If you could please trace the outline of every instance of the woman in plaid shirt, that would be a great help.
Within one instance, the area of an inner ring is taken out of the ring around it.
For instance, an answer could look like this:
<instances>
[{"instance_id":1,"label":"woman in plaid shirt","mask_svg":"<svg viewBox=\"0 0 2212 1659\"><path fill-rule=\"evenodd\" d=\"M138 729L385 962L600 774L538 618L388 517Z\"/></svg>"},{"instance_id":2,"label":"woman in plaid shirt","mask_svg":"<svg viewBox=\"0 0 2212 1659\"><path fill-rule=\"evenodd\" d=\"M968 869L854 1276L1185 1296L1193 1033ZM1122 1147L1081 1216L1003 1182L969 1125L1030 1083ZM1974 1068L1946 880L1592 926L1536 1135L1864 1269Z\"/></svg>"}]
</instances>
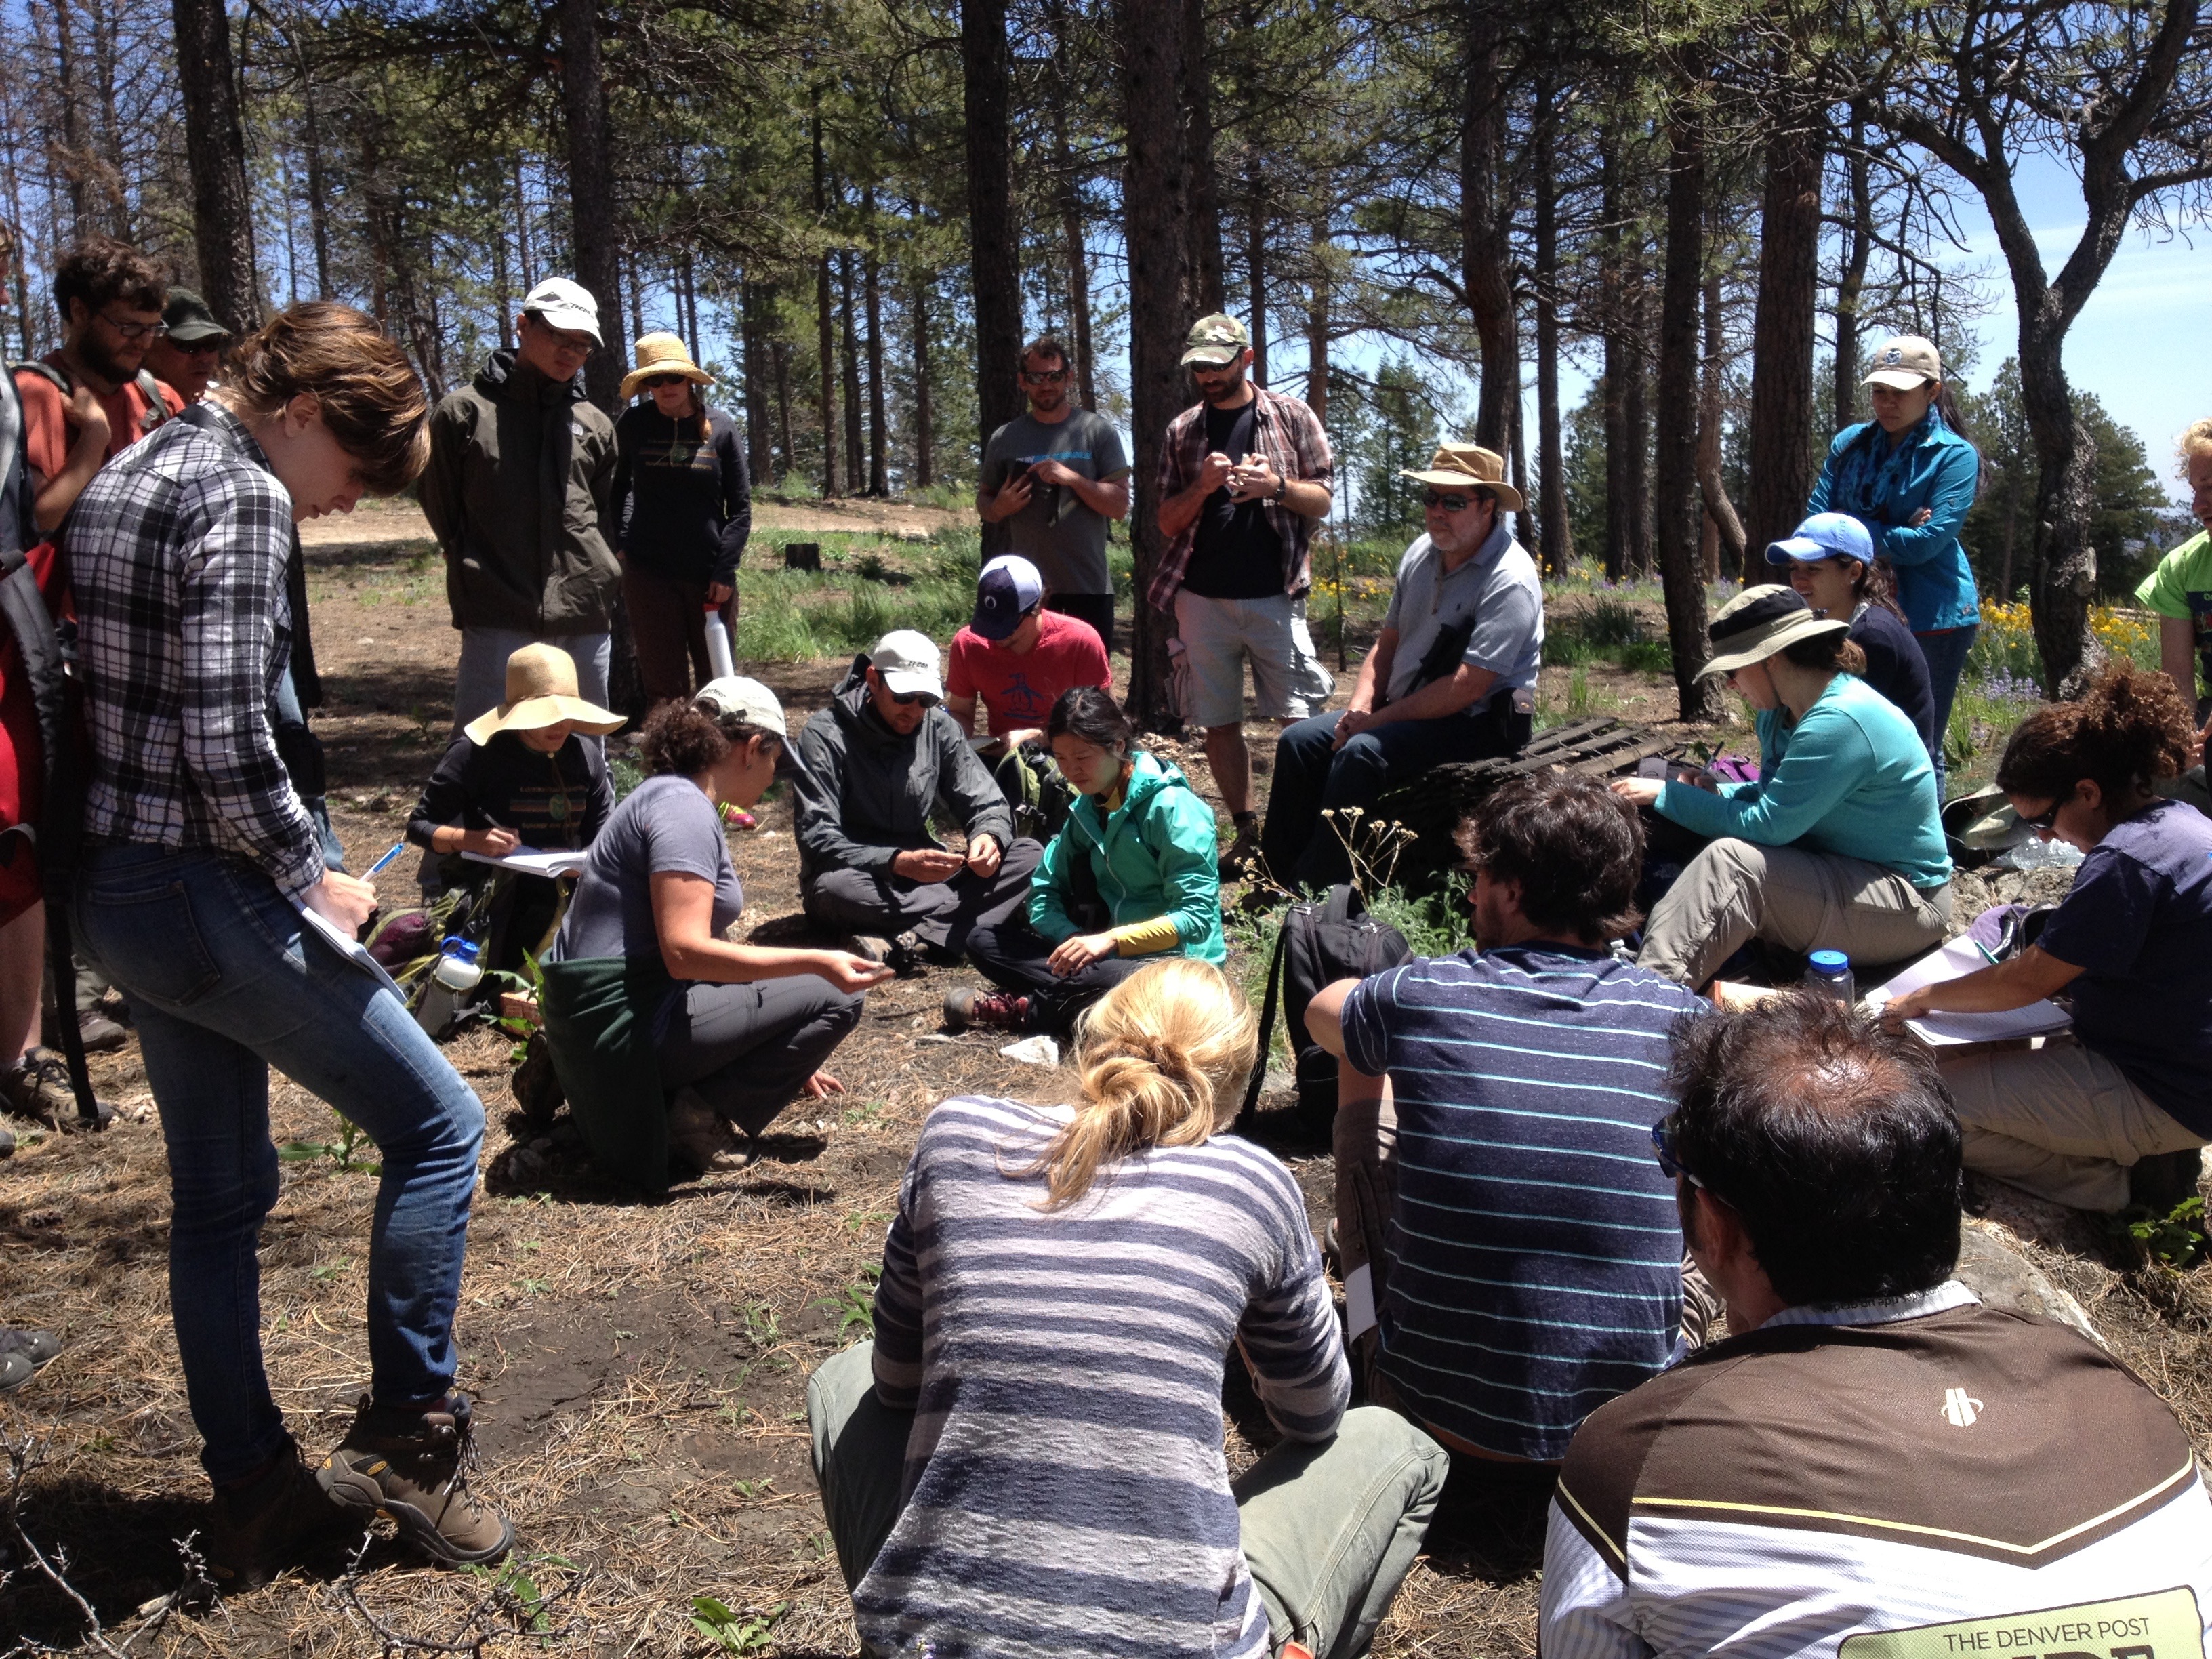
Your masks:
<instances>
[{"instance_id":1,"label":"woman in plaid shirt","mask_svg":"<svg viewBox=\"0 0 2212 1659\"><path fill-rule=\"evenodd\" d=\"M298 545L295 523L404 489L425 463L428 406L411 365L368 316L320 301L289 309L234 351L220 388L105 467L79 500L65 531L77 602L90 756L83 858L72 901L78 939L128 996L161 1119L172 1174L171 1281L173 1321L204 1466L216 1488L210 1563L227 1592L261 1583L311 1544L382 1509L416 1546L447 1562L495 1559L513 1540L507 1522L467 1491L470 1405L451 1391L457 1358L451 1334L484 1115L480 1103L411 1018L387 981L317 932L307 915L349 939L375 908L368 883L325 867L315 830L276 753L272 708L291 641L284 572ZM311 1473L271 1397L260 1353L257 1244L280 1187L266 1109L272 1065L368 1131L383 1156L369 1270L370 1389L344 1442Z\"/></svg>"}]
</instances>

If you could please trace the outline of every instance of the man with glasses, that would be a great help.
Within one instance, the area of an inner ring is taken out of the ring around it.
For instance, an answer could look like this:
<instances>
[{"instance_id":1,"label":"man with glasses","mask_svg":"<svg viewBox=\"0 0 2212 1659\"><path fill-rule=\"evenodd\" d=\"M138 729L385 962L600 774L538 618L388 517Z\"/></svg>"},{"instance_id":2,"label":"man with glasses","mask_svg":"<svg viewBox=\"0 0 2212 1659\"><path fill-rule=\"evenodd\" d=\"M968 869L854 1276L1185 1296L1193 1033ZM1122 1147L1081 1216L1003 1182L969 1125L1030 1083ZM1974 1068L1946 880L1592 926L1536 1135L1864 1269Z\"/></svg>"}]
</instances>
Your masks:
<instances>
[{"instance_id":1,"label":"man with glasses","mask_svg":"<svg viewBox=\"0 0 2212 1659\"><path fill-rule=\"evenodd\" d=\"M1726 1303L1730 1335L1594 1413L1574 1437L1549 1514L1539 1642L1546 1659L1627 1659L1723 1653L1745 1659L1950 1659L2027 1654L2129 1659L2202 1652L2212 1595L2212 1515L2187 1437L2166 1406L2111 1353L2063 1324L1985 1307L1953 1274L1960 1249L1961 1134L1930 1050L1825 998L1797 993L1751 1012L1710 1014L1677 1034L1665 1088L1679 1103L1654 1138L1692 1256Z\"/></svg>"},{"instance_id":2,"label":"man with glasses","mask_svg":"<svg viewBox=\"0 0 2212 1659\"><path fill-rule=\"evenodd\" d=\"M1504 514L1523 507L1521 493L1503 481L1503 459L1474 444L1445 444L1426 469L1402 474L1424 486L1425 532L1405 552L1380 635L1364 659L1346 710L1301 721L1281 733L1261 849L1270 878L1280 886L1322 887L1350 878L1346 839L1353 808L1370 814L1387 789L1436 764L1515 755L1528 742L1543 635L1542 589L1535 564L1505 526Z\"/></svg>"},{"instance_id":3,"label":"man with glasses","mask_svg":"<svg viewBox=\"0 0 2212 1659\"><path fill-rule=\"evenodd\" d=\"M1312 704L1308 661L1299 649L1303 600L1310 585L1309 545L1315 524L1327 516L1333 497L1333 459L1322 424L1305 403L1257 387L1247 378L1254 356L1248 330L1235 318L1213 313L1194 325L1181 362L1189 367L1202 399L1170 422L1160 454L1158 528L1169 543L1145 598L1176 620L1176 693L1183 718L1203 728L1209 769L1237 832L1220 864L1224 877L1242 876L1258 850L1260 823L1252 799L1250 756L1243 732L1244 659L1249 656L1261 715L1279 721L1303 719Z\"/></svg>"},{"instance_id":4,"label":"man with glasses","mask_svg":"<svg viewBox=\"0 0 2212 1659\"><path fill-rule=\"evenodd\" d=\"M144 362L163 385L175 393L173 413L201 400L234 337L213 315L204 298L190 289L171 288L162 312L164 331L151 342Z\"/></svg>"},{"instance_id":5,"label":"man with glasses","mask_svg":"<svg viewBox=\"0 0 2212 1659\"><path fill-rule=\"evenodd\" d=\"M163 331L164 282L155 265L135 248L112 239L94 235L72 248L57 265L52 290L65 335L61 348L38 362L16 365L15 377L24 414L23 449L32 485L36 528L41 535L54 532L104 463L161 425L169 414L158 382L143 366L149 345Z\"/></svg>"},{"instance_id":6,"label":"man with glasses","mask_svg":"<svg viewBox=\"0 0 2212 1659\"><path fill-rule=\"evenodd\" d=\"M471 385L447 394L431 417L431 458L419 485L421 504L445 556L452 623L463 635L453 708L453 733L501 701L508 657L533 642L556 646L574 659L581 697L602 707L608 702L611 615L622 579L609 518L618 452L611 420L586 398L577 376L601 341L596 299L572 280L555 276L539 283L524 300L514 349L494 351Z\"/></svg>"},{"instance_id":7,"label":"man with glasses","mask_svg":"<svg viewBox=\"0 0 2212 1659\"><path fill-rule=\"evenodd\" d=\"M855 933L857 952L908 972L923 956L945 963L959 961L973 927L1003 923L1028 903L1030 878L1043 850L1036 841L1015 838L1010 806L944 702L938 648L924 634L902 629L885 635L869 653L857 657L828 705L812 715L798 738L792 767L803 900L807 915L819 925ZM930 832L929 817L940 801L963 830L964 850L949 851Z\"/></svg>"},{"instance_id":8,"label":"man with glasses","mask_svg":"<svg viewBox=\"0 0 2212 1659\"><path fill-rule=\"evenodd\" d=\"M1325 988L1308 1006L1307 1030L1341 1061L1335 1127L1336 1230L1357 1369L1372 1401L1398 1406L1456 1454L1455 1480L1468 1474L1540 1503L1578 1424L1595 1407L1655 1375L1678 1354L1685 1280L1670 1186L1652 1162L1649 1130L1671 1104L1663 1090L1671 1033L1705 1006L1680 986L1611 955L1607 945L1631 926L1644 844L1638 816L1595 780L1555 772L1503 785L1462 830L1477 947Z\"/></svg>"},{"instance_id":9,"label":"man with glasses","mask_svg":"<svg viewBox=\"0 0 2212 1659\"><path fill-rule=\"evenodd\" d=\"M1078 618L1097 631L1103 648L1112 649L1115 602L1107 560L1108 521L1126 518L1129 506L1128 464L1120 434L1105 418L1072 402L1067 349L1058 337L1046 334L1024 347L1019 378L1030 410L993 432L984 449L977 495L978 512L986 523L1007 523L1012 551L1031 561L1043 577L1048 610Z\"/></svg>"}]
</instances>

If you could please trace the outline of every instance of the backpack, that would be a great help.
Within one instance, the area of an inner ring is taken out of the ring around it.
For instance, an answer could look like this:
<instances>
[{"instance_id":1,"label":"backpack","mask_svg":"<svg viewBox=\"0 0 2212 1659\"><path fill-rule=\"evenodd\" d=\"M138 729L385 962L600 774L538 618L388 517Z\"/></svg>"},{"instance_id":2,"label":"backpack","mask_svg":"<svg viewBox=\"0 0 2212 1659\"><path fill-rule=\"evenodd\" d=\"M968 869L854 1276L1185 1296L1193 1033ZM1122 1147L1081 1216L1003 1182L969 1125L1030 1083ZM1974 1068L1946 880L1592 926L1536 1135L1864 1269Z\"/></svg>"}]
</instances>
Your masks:
<instances>
[{"instance_id":1,"label":"backpack","mask_svg":"<svg viewBox=\"0 0 2212 1659\"><path fill-rule=\"evenodd\" d=\"M1271 963L1259 1030L1259 1054L1238 1117L1239 1125L1247 1124L1256 1109L1278 1008L1280 1005L1294 1057L1297 1121L1302 1129L1316 1138L1328 1134L1337 1107L1338 1061L1308 1035L1304 1017L1313 997L1326 986L1346 977L1364 978L1407 963L1413 953L1397 928L1368 917L1364 899L1352 885L1333 885L1322 903L1296 902L1285 911Z\"/></svg>"},{"instance_id":2,"label":"backpack","mask_svg":"<svg viewBox=\"0 0 2212 1659\"><path fill-rule=\"evenodd\" d=\"M133 380L146 406L140 417L140 438L150 434L170 418L169 410L161 393L161 383L150 371L142 368ZM10 367L13 373L30 372L47 380L67 398L74 394L75 384L65 369L42 359L14 362Z\"/></svg>"}]
</instances>

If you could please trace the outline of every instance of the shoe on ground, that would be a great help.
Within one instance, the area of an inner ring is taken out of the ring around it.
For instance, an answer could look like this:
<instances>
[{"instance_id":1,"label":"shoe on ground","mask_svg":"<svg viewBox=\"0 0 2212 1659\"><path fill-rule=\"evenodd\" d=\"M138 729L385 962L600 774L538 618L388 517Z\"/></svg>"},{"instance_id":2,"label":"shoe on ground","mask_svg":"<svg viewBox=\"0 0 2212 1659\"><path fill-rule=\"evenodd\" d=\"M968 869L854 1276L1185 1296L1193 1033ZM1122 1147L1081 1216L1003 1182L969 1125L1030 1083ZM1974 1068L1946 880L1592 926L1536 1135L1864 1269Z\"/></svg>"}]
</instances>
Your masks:
<instances>
[{"instance_id":1,"label":"shoe on ground","mask_svg":"<svg viewBox=\"0 0 2212 1659\"><path fill-rule=\"evenodd\" d=\"M2166 1218L2184 1200L2198 1195L2203 1164L2202 1149L2190 1148L2176 1152L2144 1157L2128 1169L2130 1204L2147 1206L2157 1218Z\"/></svg>"},{"instance_id":2,"label":"shoe on ground","mask_svg":"<svg viewBox=\"0 0 2212 1659\"><path fill-rule=\"evenodd\" d=\"M878 966L890 963L892 947L890 939L878 935L853 934L844 941L843 949Z\"/></svg>"},{"instance_id":3,"label":"shoe on ground","mask_svg":"<svg viewBox=\"0 0 2212 1659\"><path fill-rule=\"evenodd\" d=\"M975 988L962 988L947 991L943 1004L944 1022L948 1030L957 1034L974 1026L1019 1031L1029 1028L1031 1018L1030 999L1006 992Z\"/></svg>"},{"instance_id":4,"label":"shoe on ground","mask_svg":"<svg viewBox=\"0 0 2212 1659\"><path fill-rule=\"evenodd\" d=\"M63 1348L60 1340L51 1333L40 1329L0 1327L0 1355L17 1354L22 1356L35 1368L42 1367L58 1356Z\"/></svg>"},{"instance_id":5,"label":"shoe on ground","mask_svg":"<svg viewBox=\"0 0 2212 1659\"><path fill-rule=\"evenodd\" d=\"M13 1066L0 1073L0 1109L58 1128L76 1117L76 1103L67 1066L60 1055L50 1049L34 1046Z\"/></svg>"},{"instance_id":6,"label":"shoe on ground","mask_svg":"<svg viewBox=\"0 0 2212 1659\"><path fill-rule=\"evenodd\" d=\"M1258 856L1261 826L1256 815L1247 815L1236 820L1236 834L1228 849L1219 856L1218 868L1223 879L1241 879L1249 875Z\"/></svg>"},{"instance_id":7,"label":"shoe on ground","mask_svg":"<svg viewBox=\"0 0 2212 1659\"><path fill-rule=\"evenodd\" d=\"M32 1380L37 1369L26 1356L17 1353L0 1353L0 1395L7 1395L22 1387Z\"/></svg>"},{"instance_id":8,"label":"shoe on ground","mask_svg":"<svg viewBox=\"0 0 2212 1659\"><path fill-rule=\"evenodd\" d=\"M757 1161L757 1152L749 1146L741 1146L732 1127L705 1102L696 1088L687 1086L676 1092L668 1111L667 1128L671 1153L702 1174L741 1170Z\"/></svg>"},{"instance_id":9,"label":"shoe on ground","mask_svg":"<svg viewBox=\"0 0 2212 1659\"><path fill-rule=\"evenodd\" d=\"M896 973L902 978L920 972L924 958L924 947L916 935L909 931L900 933L890 941L887 960Z\"/></svg>"},{"instance_id":10,"label":"shoe on ground","mask_svg":"<svg viewBox=\"0 0 2212 1659\"><path fill-rule=\"evenodd\" d=\"M566 1097L550 1060L550 1044L543 1029L532 1031L526 1045L524 1058L511 1074L511 1092L526 1121L534 1127L550 1126Z\"/></svg>"},{"instance_id":11,"label":"shoe on ground","mask_svg":"<svg viewBox=\"0 0 2212 1659\"><path fill-rule=\"evenodd\" d=\"M364 1395L347 1437L325 1459L316 1478L331 1499L361 1516L377 1513L392 1520L404 1540L441 1562L457 1565L493 1561L505 1555L514 1544L514 1528L503 1515L475 1497L467 1479L475 1461L471 1403L453 1394L439 1408L426 1412L375 1406Z\"/></svg>"},{"instance_id":12,"label":"shoe on ground","mask_svg":"<svg viewBox=\"0 0 2212 1659\"><path fill-rule=\"evenodd\" d=\"M262 1586L316 1546L362 1528L367 1516L339 1505L303 1463L295 1443L288 1434L280 1452L255 1476L216 1491L207 1552L209 1575L222 1595L234 1595Z\"/></svg>"},{"instance_id":13,"label":"shoe on ground","mask_svg":"<svg viewBox=\"0 0 2212 1659\"><path fill-rule=\"evenodd\" d=\"M119 1050L126 1045L130 1033L126 1027L100 1008L81 1010L76 1016L79 1036L87 1053L107 1053ZM58 1051L63 1047L58 1013L48 1008L41 1018L41 1043Z\"/></svg>"}]
</instances>

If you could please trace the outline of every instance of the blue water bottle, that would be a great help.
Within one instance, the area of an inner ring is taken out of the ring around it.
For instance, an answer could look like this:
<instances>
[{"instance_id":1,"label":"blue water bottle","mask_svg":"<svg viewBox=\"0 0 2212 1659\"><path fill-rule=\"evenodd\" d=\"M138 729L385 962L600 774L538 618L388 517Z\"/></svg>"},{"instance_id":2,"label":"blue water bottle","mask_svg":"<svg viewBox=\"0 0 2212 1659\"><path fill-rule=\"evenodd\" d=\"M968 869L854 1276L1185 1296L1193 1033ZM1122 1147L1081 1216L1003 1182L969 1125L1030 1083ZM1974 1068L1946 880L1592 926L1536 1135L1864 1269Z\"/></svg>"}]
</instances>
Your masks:
<instances>
[{"instance_id":1,"label":"blue water bottle","mask_svg":"<svg viewBox=\"0 0 2212 1659\"><path fill-rule=\"evenodd\" d=\"M1841 951L1822 950L1812 952L1803 983L1808 987L1833 999L1847 1008L1856 1006L1856 999L1854 976L1848 957Z\"/></svg>"}]
</instances>

